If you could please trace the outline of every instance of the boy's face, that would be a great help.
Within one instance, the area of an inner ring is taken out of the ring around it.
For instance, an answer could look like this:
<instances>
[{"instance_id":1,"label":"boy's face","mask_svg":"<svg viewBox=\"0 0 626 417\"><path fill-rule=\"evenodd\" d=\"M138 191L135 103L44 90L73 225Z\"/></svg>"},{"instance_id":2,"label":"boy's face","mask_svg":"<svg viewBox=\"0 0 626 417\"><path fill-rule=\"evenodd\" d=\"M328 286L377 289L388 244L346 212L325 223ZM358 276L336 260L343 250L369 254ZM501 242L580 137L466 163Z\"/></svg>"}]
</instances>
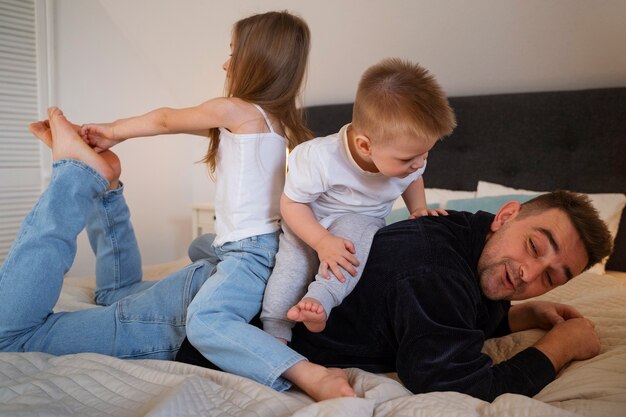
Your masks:
<instances>
[{"instance_id":1,"label":"boy's face","mask_svg":"<svg viewBox=\"0 0 626 417\"><path fill-rule=\"evenodd\" d=\"M372 141L370 147L370 159L380 173L386 176L393 177L403 178L411 174L424 166L430 150L433 146L435 142L422 138L417 138L407 135L399 135L390 140L382 141Z\"/></svg>"}]
</instances>

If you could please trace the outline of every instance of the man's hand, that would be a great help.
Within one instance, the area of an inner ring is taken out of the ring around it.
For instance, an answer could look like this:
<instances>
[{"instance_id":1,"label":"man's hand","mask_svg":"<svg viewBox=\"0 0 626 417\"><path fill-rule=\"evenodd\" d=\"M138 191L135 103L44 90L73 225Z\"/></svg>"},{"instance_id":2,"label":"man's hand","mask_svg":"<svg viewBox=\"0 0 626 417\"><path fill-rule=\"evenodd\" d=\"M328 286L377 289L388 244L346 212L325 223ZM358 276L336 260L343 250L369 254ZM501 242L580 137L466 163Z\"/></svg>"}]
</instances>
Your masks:
<instances>
[{"instance_id":1,"label":"man's hand","mask_svg":"<svg viewBox=\"0 0 626 417\"><path fill-rule=\"evenodd\" d=\"M561 368L573 360L583 360L591 358L599 354L600 350L600 339L593 322L585 318L573 318L557 324L547 333L533 345L534 347L541 351L551 360L556 372L560 371Z\"/></svg>"},{"instance_id":2,"label":"man's hand","mask_svg":"<svg viewBox=\"0 0 626 417\"><path fill-rule=\"evenodd\" d=\"M549 330L561 322L576 318L583 318L582 314L573 307L569 305L545 301L529 301L512 306L509 312L509 325L512 332L520 331L533 328L539 328Z\"/></svg>"},{"instance_id":3,"label":"man's hand","mask_svg":"<svg viewBox=\"0 0 626 417\"><path fill-rule=\"evenodd\" d=\"M327 233L323 238L319 240L313 249L317 252L320 262L320 272L325 279L331 279L328 270L330 269L340 282L344 282L345 278L342 273L340 268L342 268L354 277L357 273L354 266L358 266L359 262L354 255L355 251L353 242Z\"/></svg>"},{"instance_id":4,"label":"man's hand","mask_svg":"<svg viewBox=\"0 0 626 417\"><path fill-rule=\"evenodd\" d=\"M81 127L80 134L84 141L92 147L96 152L101 152L117 144L123 140L119 139L116 139L114 133L113 125L109 123L107 124L86 124Z\"/></svg>"}]
</instances>

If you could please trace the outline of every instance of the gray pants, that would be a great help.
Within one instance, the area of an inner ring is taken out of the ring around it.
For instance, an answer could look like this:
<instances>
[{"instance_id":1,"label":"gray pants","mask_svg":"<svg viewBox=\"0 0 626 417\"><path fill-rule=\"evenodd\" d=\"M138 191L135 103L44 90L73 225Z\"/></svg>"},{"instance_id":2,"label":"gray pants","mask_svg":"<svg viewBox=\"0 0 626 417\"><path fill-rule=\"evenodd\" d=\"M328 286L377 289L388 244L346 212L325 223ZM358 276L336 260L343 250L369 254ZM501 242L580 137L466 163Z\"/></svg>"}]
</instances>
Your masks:
<instances>
[{"instance_id":1,"label":"gray pants","mask_svg":"<svg viewBox=\"0 0 626 417\"><path fill-rule=\"evenodd\" d=\"M356 277L344 272L346 280L342 283L330 272L331 278L327 280L319 272L319 260L315 251L300 239L283 223L283 233L280 237L279 246L274 269L269 279L265 292L261 317L265 331L276 337L291 341L292 327L296 324L287 318L287 311L305 296L318 300L324 308L328 318L332 309L343 301L355 287L361 275L367 259L374 235L385 224L384 219L355 214L349 214L338 218L327 228L330 233L353 242L356 250L355 256L359 261ZM311 280L315 274L315 280Z\"/></svg>"}]
</instances>

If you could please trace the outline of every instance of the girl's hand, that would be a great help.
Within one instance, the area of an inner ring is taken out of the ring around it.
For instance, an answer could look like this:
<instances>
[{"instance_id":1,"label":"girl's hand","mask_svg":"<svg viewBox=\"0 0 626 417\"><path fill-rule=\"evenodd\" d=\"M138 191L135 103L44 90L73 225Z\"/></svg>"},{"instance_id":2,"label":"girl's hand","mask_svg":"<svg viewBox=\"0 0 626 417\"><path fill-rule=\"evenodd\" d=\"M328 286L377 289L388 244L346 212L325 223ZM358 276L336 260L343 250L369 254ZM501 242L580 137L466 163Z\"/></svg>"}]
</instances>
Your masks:
<instances>
[{"instance_id":1,"label":"girl's hand","mask_svg":"<svg viewBox=\"0 0 626 417\"><path fill-rule=\"evenodd\" d=\"M424 208L419 208L415 210L409 215L409 219L413 219L424 216L437 216L441 215L444 216L448 215L447 211L446 210L441 208L431 209L423 207Z\"/></svg>"},{"instance_id":2,"label":"girl's hand","mask_svg":"<svg viewBox=\"0 0 626 417\"><path fill-rule=\"evenodd\" d=\"M329 268L335 276L340 282L344 282L345 278L341 272L341 268L354 277L357 273L354 267L359 265L359 262L354 255L355 251L353 242L327 233L314 247L318 255L320 262L320 272L325 279L330 279Z\"/></svg>"},{"instance_id":3,"label":"girl's hand","mask_svg":"<svg viewBox=\"0 0 626 417\"><path fill-rule=\"evenodd\" d=\"M108 149L122 141L121 139L115 139L113 126L110 122L106 124L86 124L81 127L80 134L84 141L89 145L97 152L101 152Z\"/></svg>"}]
</instances>

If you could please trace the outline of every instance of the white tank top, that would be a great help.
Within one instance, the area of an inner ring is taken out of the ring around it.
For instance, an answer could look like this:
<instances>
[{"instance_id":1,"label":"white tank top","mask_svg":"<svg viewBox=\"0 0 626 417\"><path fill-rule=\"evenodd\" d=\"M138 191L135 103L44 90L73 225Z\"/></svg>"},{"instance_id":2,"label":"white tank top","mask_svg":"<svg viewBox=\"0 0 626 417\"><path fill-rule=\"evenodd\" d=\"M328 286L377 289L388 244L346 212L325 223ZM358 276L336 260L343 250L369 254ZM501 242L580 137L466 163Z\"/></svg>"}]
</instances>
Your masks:
<instances>
[{"instance_id":1,"label":"white tank top","mask_svg":"<svg viewBox=\"0 0 626 417\"><path fill-rule=\"evenodd\" d=\"M280 215L279 200L284 187L286 166L286 139L275 132L269 119L262 108L255 104L255 106L263 116L270 132L246 134L234 134L226 129L220 127L220 142L217 155L216 166L216 220L215 224L216 236L213 246L219 246L225 243L239 240L249 237L274 232L280 229Z\"/></svg>"}]
</instances>

